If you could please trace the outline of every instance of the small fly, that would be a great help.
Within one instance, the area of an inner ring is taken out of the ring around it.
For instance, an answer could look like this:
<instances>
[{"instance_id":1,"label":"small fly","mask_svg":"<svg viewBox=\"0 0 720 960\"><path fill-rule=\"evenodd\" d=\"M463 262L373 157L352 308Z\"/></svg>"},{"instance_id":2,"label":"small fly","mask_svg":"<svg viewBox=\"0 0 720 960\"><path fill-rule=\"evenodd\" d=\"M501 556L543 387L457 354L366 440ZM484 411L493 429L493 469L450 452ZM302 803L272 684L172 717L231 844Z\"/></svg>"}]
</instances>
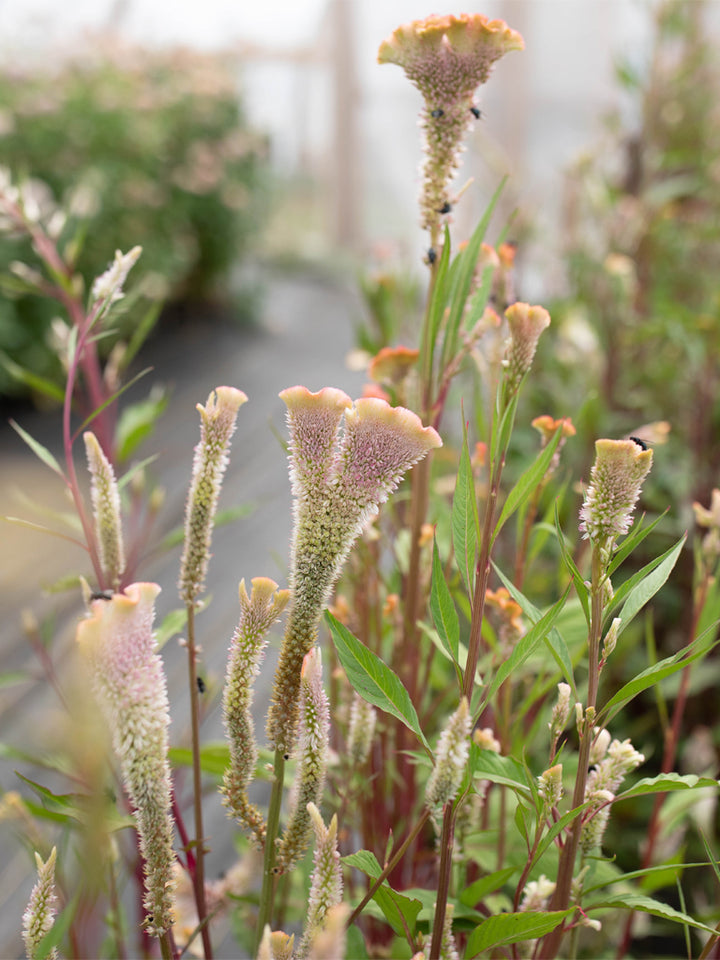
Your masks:
<instances>
[{"instance_id":1,"label":"small fly","mask_svg":"<svg viewBox=\"0 0 720 960\"><path fill-rule=\"evenodd\" d=\"M474 118L478 120L482 118L482 114L479 108L474 106L470 106L470 111Z\"/></svg>"},{"instance_id":2,"label":"small fly","mask_svg":"<svg viewBox=\"0 0 720 960\"><path fill-rule=\"evenodd\" d=\"M629 439L635 443L644 451L649 450L648 443L641 438L634 436L629 436Z\"/></svg>"},{"instance_id":3,"label":"small fly","mask_svg":"<svg viewBox=\"0 0 720 960\"><path fill-rule=\"evenodd\" d=\"M430 116L435 119L441 118L444 114L444 110L440 108L436 108L430 112Z\"/></svg>"},{"instance_id":4,"label":"small fly","mask_svg":"<svg viewBox=\"0 0 720 960\"><path fill-rule=\"evenodd\" d=\"M108 601L112 600L113 593L109 590L100 590L96 591L92 591L90 594L90 601L101 600Z\"/></svg>"}]
</instances>

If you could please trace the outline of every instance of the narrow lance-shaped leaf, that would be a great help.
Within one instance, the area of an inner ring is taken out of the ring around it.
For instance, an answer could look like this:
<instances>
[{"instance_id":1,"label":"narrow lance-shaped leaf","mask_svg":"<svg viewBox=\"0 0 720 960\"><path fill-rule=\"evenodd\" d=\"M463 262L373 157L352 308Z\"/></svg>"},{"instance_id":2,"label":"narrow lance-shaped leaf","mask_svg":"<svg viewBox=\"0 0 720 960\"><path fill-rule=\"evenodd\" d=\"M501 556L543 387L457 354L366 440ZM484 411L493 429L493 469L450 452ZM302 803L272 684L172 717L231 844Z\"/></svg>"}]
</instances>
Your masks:
<instances>
[{"instance_id":1,"label":"narrow lance-shaped leaf","mask_svg":"<svg viewBox=\"0 0 720 960\"><path fill-rule=\"evenodd\" d=\"M620 616L622 623L620 627L618 636L621 635L635 616L659 590L667 580L675 565L686 540L685 533L676 544L667 551L662 562L631 591L621 611Z\"/></svg>"},{"instance_id":2,"label":"narrow lance-shaped leaf","mask_svg":"<svg viewBox=\"0 0 720 960\"><path fill-rule=\"evenodd\" d=\"M42 462L46 464L51 469L62 478L65 479L63 472L58 462L52 453L44 446L36 440L13 420L8 421L12 427L19 435Z\"/></svg>"},{"instance_id":3,"label":"narrow lance-shaped leaf","mask_svg":"<svg viewBox=\"0 0 720 960\"><path fill-rule=\"evenodd\" d=\"M338 657L351 685L362 698L394 716L414 732L425 748L430 752L430 748L420 727L418 717L407 690L397 676L384 662L365 646L339 621L327 611L325 615L332 634Z\"/></svg>"}]
</instances>

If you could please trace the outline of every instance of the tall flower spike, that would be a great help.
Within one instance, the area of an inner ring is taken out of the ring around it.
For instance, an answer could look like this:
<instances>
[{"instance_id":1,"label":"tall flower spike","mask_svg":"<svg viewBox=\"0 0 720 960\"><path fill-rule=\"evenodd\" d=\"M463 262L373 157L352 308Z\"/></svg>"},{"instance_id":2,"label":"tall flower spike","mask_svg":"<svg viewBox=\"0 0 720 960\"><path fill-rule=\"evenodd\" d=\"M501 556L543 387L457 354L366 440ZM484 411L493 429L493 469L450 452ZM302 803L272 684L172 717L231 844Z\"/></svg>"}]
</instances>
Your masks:
<instances>
[{"instance_id":1,"label":"tall flower spike","mask_svg":"<svg viewBox=\"0 0 720 960\"><path fill-rule=\"evenodd\" d=\"M261 812L248 800L247 787L254 775L257 753L251 709L252 703L252 684L259 671L259 663L266 644L267 631L277 619L289 600L289 590L277 590L277 583L268 578L253 578L250 597L242 580L239 586L241 616L231 642L223 698L223 717L230 748L230 763L225 773L222 791L228 811L250 830L261 846L265 836L265 825Z\"/></svg>"},{"instance_id":2,"label":"tall flower spike","mask_svg":"<svg viewBox=\"0 0 720 960\"><path fill-rule=\"evenodd\" d=\"M328 912L342 900L342 879L339 853L337 849L337 815L333 816L330 825L326 827L316 806L310 802L308 809L315 835L316 847L314 858L314 865L308 902L308 911L303 936L298 953L299 958L305 957L318 934L326 925Z\"/></svg>"},{"instance_id":3,"label":"tall flower spike","mask_svg":"<svg viewBox=\"0 0 720 960\"><path fill-rule=\"evenodd\" d=\"M523 37L500 20L489 20L480 14L465 14L458 16L431 16L400 27L379 47L378 63L395 63L401 66L412 83L420 90L425 102L421 117L425 138L421 209L423 226L436 235L442 216L450 211L449 182L458 164L463 135L479 111L472 100L477 87L487 81L494 63L508 51L524 49Z\"/></svg>"},{"instance_id":4,"label":"tall flower spike","mask_svg":"<svg viewBox=\"0 0 720 960\"><path fill-rule=\"evenodd\" d=\"M643 481L650 471L653 455L651 449L644 450L633 440L600 439L595 443L596 457L591 473L591 478L580 513L581 522L580 529L593 543L610 550L618 537L627 533L632 524L635 505L639 497Z\"/></svg>"},{"instance_id":5,"label":"tall flower spike","mask_svg":"<svg viewBox=\"0 0 720 960\"><path fill-rule=\"evenodd\" d=\"M186 510L184 545L179 583L180 597L187 604L193 604L203 589L209 561L213 523L223 478L228 461L230 441L235 429L238 410L248 398L241 390L222 385L210 393L205 407L197 405L201 420L201 440L195 448L191 483Z\"/></svg>"},{"instance_id":6,"label":"tall flower spike","mask_svg":"<svg viewBox=\"0 0 720 960\"><path fill-rule=\"evenodd\" d=\"M287 873L306 851L312 830L308 808L310 804L319 805L324 787L329 747L329 728L330 724L329 703L322 685L321 651L315 646L304 658L301 676L300 703L300 730L297 754L298 762L292 791L290 815L278 850L277 867L279 873Z\"/></svg>"},{"instance_id":7,"label":"tall flower spike","mask_svg":"<svg viewBox=\"0 0 720 960\"><path fill-rule=\"evenodd\" d=\"M304 657L315 644L320 617L350 550L365 523L399 484L404 472L442 442L434 428L424 427L415 413L374 398L357 400L354 405L343 392L329 387L314 394L299 385L279 394L287 405L290 434L290 469L294 499L294 529L292 542L290 583L292 599L268 717L268 738L275 747L288 754L294 744L297 719L300 673ZM344 435L338 437L343 413L346 419Z\"/></svg>"},{"instance_id":8,"label":"tall flower spike","mask_svg":"<svg viewBox=\"0 0 720 960\"><path fill-rule=\"evenodd\" d=\"M101 565L108 584L117 590L125 567L125 557L122 533L120 496L113 469L94 434L88 430L83 436L91 479L91 493L96 541Z\"/></svg>"},{"instance_id":9,"label":"tall flower spike","mask_svg":"<svg viewBox=\"0 0 720 960\"><path fill-rule=\"evenodd\" d=\"M471 720L467 698L463 697L459 706L452 715L441 735L436 752L435 765L426 788L426 802L429 807L444 806L455 799L462 780L469 753L469 740Z\"/></svg>"},{"instance_id":10,"label":"tall flower spike","mask_svg":"<svg viewBox=\"0 0 720 960\"><path fill-rule=\"evenodd\" d=\"M23 937L28 960L35 960L40 942L49 932L53 926L56 913L57 898L55 892L55 875L56 849L54 846L48 858L44 863L37 851L35 855L38 876L22 919L23 925ZM52 960L57 960L58 952L54 946L46 956Z\"/></svg>"},{"instance_id":11,"label":"tall flower spike","mask_svg":"<svg viewBox=\"0 0 720 960\"><path fill-rule=\"evenodd\" d=\"M532 306L526 303L515 302L505 312L510 331L510 338L505 358L503 362L506 369L506 388L511 395L517 391L523 378L532 365L541 333L551 324L550 315L542 306Z\"/></svg>"},{"instance_id":12,"label":"tall flower spike","mask_svg":"<svg viewBox=\"0 0 720 960\"><path fill-rule=\"evenodd\" d=\"M369 756L376 724L377 713L375 708L358 695L354 693L350 713L350 719L347 742L347 751L353 768L357 768L365 762Z\"/></svg>"},{"instance_id":13,"label":"tall flower spike","mask_svg":"<svg viewBox=\"0 0 720 960\"><path fill-rule=\"evenodd\" d=\"M122 778L131 802L139 836L145 874L145 905L148 929L159 937L173 924L173 825L170 814L171 798L170 770L167 759L169 714L166 680L153 635L154 601L161 588L154 583L137 583L128 586L123 594L115 594L111 600L95 600L91 606L91 616L78 624L77 641L90 666L93 688L112 735L113 747L120 763Z\"/></svg>"}]
</instances>

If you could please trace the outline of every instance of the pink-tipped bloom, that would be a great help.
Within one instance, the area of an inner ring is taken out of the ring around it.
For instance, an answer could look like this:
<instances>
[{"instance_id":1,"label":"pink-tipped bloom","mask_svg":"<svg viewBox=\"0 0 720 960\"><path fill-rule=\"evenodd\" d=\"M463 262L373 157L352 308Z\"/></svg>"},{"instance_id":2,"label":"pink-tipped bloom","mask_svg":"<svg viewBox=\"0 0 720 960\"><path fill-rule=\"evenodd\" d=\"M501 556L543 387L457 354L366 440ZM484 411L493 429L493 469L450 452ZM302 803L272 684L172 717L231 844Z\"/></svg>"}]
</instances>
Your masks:
<instances>
[{"instance_id":1,"label":"pink-tipped bloom","mask_svg":"<svg viewBox=\"0 0 720 960\"><path fill-rule=\"evenodd\" d=\"M524 49L523 37L500 20L489 20L480 14L465 14L458 16L431 16L399 27L379 48L378 62L399 64L424 97L425 103L421 118L425 134L425 157L421 203L423 226L433 232L450 209L449 182L457 166L462 137L474 118L480 115L473 99L477 87L487 81L494 63L508 51Z\"/></svg>"},{"instance_id":2,"label":"pink-tipped bloom","mask_svg":"<svg viewBox=\"0 0 720 960\"><path fill-rule=\"evenodd\" d=\"M510 393L514 393L531 366L536 352L540 334L551 324L550 316L547 310L540 306L532 306L526 303L515 302L505 312L510 331L510 338L504 363L506 370L507 387Z\"/></svg>"},{"instance_id":3,"label":"pink-tipped bloom","mask_svg":"<svg viewBox=\"0 0 720 960\"><path fill-rule=\"evenodd\" d=\"M223 698L223 717L230 748L230 763L225 773L222 791L228 811L253 833L260 846L265 838L265 824L261 813L248 799L247 788L254 775L258 752L255 740L252 713L252 684L259 670L259 662L267 642L267 633L289 601L289 590L277 590L277 583L268 578L259 577L252 580L252 589L249 597L243 580L239 586L241 616L231 642Z\"/></svg>"},{"instance_id":4,"label":"pink-tipped bloom","mask_svg":"<svg viewBox=\"0 0 720 960\"><path fill-rule=\"evenodd\" d=\"M91 493L96 543L101 566L107 583L115 589L119 587L121 576L125 569L125 556L123 542L121 520L121 508L119 491L113 469L94 434L88 430L83 436L91 479Z\"/></svg>"},{"instance_id":5,"label":"pink-tipped bloom","mask_svg":"<svg viewBox=\"0 0 720 960\"><path fill-rule=\"evenodd\" d=\"M304 854L309 843L311 832L311 823L308 805L320 803L325 782L329 748L330 713L328 700L323 687L321 655L319 647L314 647L304 658L301 676L300 703L300 728L295 781L291 793L289 818L278 849L277 868L279 873L287 873Z\"/></svg>"},{"instance_id":6,"label":"pink-tipped bloom","mask_svg":"<svg viewBox=\"0 0 720 960\"><path fill-rule=\"evenodd\" d=\"M327 926L329 912L342 901L342 878L339 853L337 847L337 815L333 816L330 825L326 827L315 804L309 803L308 811L315 835L316 846L314 857L314 865L308 902L308 912L299 954L305 956L320 932Z\"/></svg>"},{"instance_id":7,"label":"pink-tipped bloom","mask_svg":"<svg viewBox=\"0 0 720 960\"><path fill-rule=\"evenodd\" d=\"M221 386L211 392L205 406L197 405L201 420L201 439L195 448L191 483L186 509L184 544L179 585L181 599L187 604L192 604L203 589L209 561L213 522L221 489L222 481L227 465L230 442L235 429L238 410L248 398L243 392L233 387Z\"/></svg>"},{"instance_id":8,"label":"pink-tipped bloom","mask_svg":"<svg viewBox=\"0 0 720 960\"><path fill-rule=\"evenodd\" d=\"M148 915L147 926L155 935L161 935L173 924L173 825L170 814L171 798L170 770L167 762L169 710L166 682L161 659L156 652L153 633L154 601L161 588L154 583L138 583L128 586L123 594L114 594L111 600L95 600L91 606L91 616L78 624L77 641L90 666L93 689L112 736L113 748L119 760L123 782L131 802L136 822L144 864L146 889L144 903Z\"/></svg>"},{"instance_id":9,"label":"pink-tipped bloom","mask_svg":"<svg viewBox=\"0 0 720 960\"><path fill-rule=\"evenodd\" d=\"M295 741L301 666L304 658L316 641L319 619L352 546L364 526L399 483L404 473L434 448L441 446L440 437L432 427L424 427L415 413L401 407L391 407L381 399L365 398L353 402L341 391L329 387L314 394L300 386L285 390L280 395L287 405L290 434L290 469L294 502L294 530L292 542L290 583L292 603L280 656L268 721L268 740L284 753L289 753ZM344 433L339 434L344 415Z\"/></svg>"},{"instance_id":10,"label":"pink-tipped bloom","mask_svg":"<svg viewBox=\"0 0 720 960\"><path fill-rule=\"evenodd\" d=\"M54 846L45 863L36 851L35 856L38 878L33 888L28 905L23 915L23 936L27 959L32 960L38 955L38 948L40 943L53 927L56 913L57 898L55 892L55 875L56 849ZM57 960L58 952L54 946L46 956L51 960Z\"/></svg>"},{"instance_id":11,"label":"pink-tipped bloom","mask_svg":"<svg viewBox=\"0 0 720 960\"><path fill-rule=\"evenodd\" d=\"M645 450L633 440L600 439L595 443L596 457L591 473L591 478L580 513L581 522L580 529L592 541L609 549L618 537L627 533L632 524L635 505L640 495L642 484L652 465L652 449Z\"/></svg>"}]
</instances>

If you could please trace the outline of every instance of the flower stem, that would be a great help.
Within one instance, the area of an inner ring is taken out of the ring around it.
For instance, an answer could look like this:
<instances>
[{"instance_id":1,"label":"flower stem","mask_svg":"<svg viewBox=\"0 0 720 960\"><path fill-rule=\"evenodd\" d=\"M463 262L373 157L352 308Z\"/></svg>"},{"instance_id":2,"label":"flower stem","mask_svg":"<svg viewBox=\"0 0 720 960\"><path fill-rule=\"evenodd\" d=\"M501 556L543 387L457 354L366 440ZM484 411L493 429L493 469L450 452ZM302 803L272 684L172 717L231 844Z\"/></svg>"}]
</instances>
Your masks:
<instances>
[{"instance_id":1,"label":"flower stem","mask_svg":"<svg viewBox=\"0 0 720 960\"><path fill-rule=\"evenodd\" d=\"M201 933L205 958L211 960L212 956L212 947L208 924L203 922L207 915L204 869L205 846L202 811L202 782L199 728L199 701L197 681L194 605L190 603L187 608L188 639L187 643L191 714L191 725L193 768L193 785L195 836L195 868L193 878L196 904L199 924L203 924Z\"/></svg>"},{"instance_id":2,"label":"flower stem","mask_svg":"<svg viewBox=\"0 0 720 960\"><path fill-rule=\"evenodd\" d=\"M456 813L458 806L453 803L447 803L444 810L441 847L441 853L436 908L430 949L429 960L439 960L449 892Z\"/></svg>"},{"instance_id":3,"label":"flower stem","mask_svg":"<svg viewBox=\"0 0 720 960\"><path fill-rule=\"evenodd\" d=\"M272 916L276 877L274 873L276 854L276 841L279 831L280 814L284 781L285 757L280 750L276 748L274 762L273 781L270 802L268 811L263 870L263 881L257 922L255 952L257 954L265 925L270 923Z\"/></svg>"}]
</instances>

